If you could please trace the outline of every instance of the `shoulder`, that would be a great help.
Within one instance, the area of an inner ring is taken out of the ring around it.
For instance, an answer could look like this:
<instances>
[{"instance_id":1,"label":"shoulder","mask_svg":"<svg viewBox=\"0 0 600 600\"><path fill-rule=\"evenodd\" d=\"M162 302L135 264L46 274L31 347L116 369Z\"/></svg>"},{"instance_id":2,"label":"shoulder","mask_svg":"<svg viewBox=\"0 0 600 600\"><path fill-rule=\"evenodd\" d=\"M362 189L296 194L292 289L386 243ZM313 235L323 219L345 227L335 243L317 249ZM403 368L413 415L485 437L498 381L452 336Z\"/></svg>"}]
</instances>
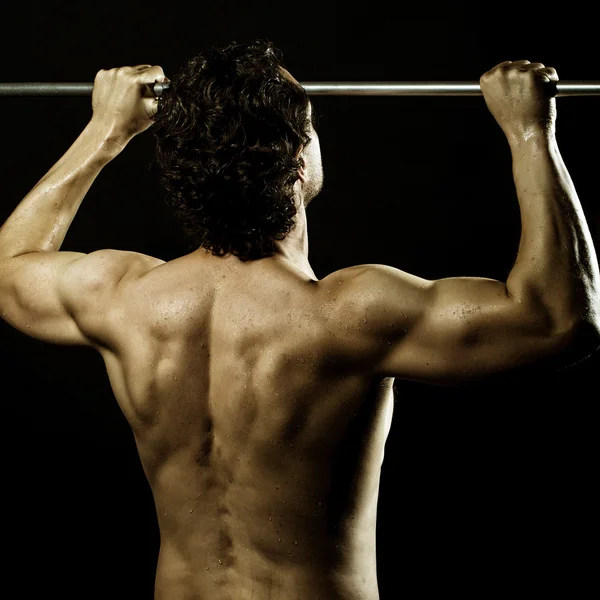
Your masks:
<instances>
[{"instance_id":1,"label":"shoulder","mask_svg":"<svg viewBox=\"0 0 600 600\"><path fill-rule=\"evenodd\" d=\"M88 254L71 264L64 274L62 280L63 293L67 299L75 303L83 311L88 303L95 304L109 301L117 289L129 280L141 277L150 271L165 263L163 260L137 252L103 249Z\"/></svg>"},{"instance_id":2,"label":"shoulder","mask_svg":"<svg viewBox=\"0 0 600 600\"><path fill-rule=\"evenodd\" d=\"M434 282L424 279L393 267L381 264L362 264L335 271L321 281L328 291L338 290L341 304L345 310L354 310L370 312L381 310L386 311L398 309L410 310L412 305L416 310L432 292Z\"/></svg>"},{"instance_id":3,"label":"shoulder","mask_svg":"<svg viewBox=\"0 0 600 600\"><path fill-rule=\"evenodd\" d=\"M83 258L72 263L64 274L61 282L62 292L66 307L71 313L82 330L92 339L98 340L108 346L107 334L114 311L125 302L132 285L150 272L164 264L163 260L137 252L103 249L88 254Z\"/></svg>"},{"instance_id":4,"label":"shoulder","mask_svg":"<svg viewBox=\"0 0 600 600\"><path fill-rule=\"evenodd\" d=\"M339 270L322 279L323 291L326 296L329 314L334 330L338 331L349 359L362 369L375 373L384 357L391 349L391 345L408 333L419 320L426 306L430 304L433 291L433 282L415 276L390 266L378 264L362 264Z\"/></svg>"}]
</instances>

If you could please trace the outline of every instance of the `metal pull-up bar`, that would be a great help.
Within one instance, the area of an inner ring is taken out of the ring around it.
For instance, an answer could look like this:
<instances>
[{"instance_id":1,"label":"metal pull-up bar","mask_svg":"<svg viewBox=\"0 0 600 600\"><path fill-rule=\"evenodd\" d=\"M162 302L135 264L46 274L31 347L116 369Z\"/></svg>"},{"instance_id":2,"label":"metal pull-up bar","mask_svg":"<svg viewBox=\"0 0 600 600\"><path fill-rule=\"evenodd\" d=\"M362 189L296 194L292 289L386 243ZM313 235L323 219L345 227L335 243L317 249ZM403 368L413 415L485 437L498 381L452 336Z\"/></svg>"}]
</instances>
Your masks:
<instances>
[{"instance_id":1,"label":"metal pull-up bar","mask_svg":"<svg viewBox=\"0 0 600 600\"><path fill-rule=\"evenodd\" d=\"M309 95L366 96L477 96L482 95L479 82L444 82L440 81L428 82L311 82L301 83ZM0 96L90 96L94 85L90 83L29 83L0 83ZM600 95L600 81L559 81L556 85L556 91L555 96L595 96ZM156 83L151 89L156 96L160 96L164 90L169 88L169 83Z\"/></svg>"}]
</instances>

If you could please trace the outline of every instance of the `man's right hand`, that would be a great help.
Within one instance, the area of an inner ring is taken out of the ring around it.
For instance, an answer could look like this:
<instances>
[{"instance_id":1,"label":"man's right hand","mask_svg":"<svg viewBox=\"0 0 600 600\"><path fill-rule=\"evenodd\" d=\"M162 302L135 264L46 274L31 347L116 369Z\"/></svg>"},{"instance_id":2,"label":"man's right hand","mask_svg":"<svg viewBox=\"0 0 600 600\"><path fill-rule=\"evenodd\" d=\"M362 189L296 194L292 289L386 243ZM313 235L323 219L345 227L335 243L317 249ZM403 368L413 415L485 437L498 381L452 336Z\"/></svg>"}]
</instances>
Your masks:
<instances>
[{"instance_id":1,"label":"man's right hand","mask_svg":"<svg viewBox=\"0 0 600 600\"><path fill-rule=\"evenodd\" d=\"M509 143L518 143L538 134L554 135L556 115L555 97L553 97L554 87L548 84L559 81L555 68L545 66L541 63L532 63L527 60L502 62L480 77L480 86L488 108L506 135Z\"/></svg>"},{"instance_id":2,"label":"man's right hand","mask_svg":"<svg viewBox=\"0 0 600 600\"><path fill-rule=\"evenodd\" d=\"M163 82L167 80L161 66L137 65L98 71L95 77L92 96L92 106L93 110L92 123L109 132L118 140L122 138L123 145L131 138L149 128L153 123L153 117L157 109L157 97L148 93L148 88L156 82Z\"/></svg>"}]
</instances>

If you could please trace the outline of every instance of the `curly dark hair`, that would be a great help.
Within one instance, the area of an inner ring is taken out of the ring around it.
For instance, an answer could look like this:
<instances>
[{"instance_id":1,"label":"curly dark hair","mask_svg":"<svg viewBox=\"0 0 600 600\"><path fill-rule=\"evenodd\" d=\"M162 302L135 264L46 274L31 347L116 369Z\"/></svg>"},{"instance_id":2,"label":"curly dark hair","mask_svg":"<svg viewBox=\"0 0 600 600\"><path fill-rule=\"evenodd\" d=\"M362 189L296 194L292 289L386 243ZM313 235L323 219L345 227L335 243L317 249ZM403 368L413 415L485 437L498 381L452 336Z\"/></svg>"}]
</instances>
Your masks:
<instances>
[{"instance_id":1,"label":"curly dark hair","mask_svg":"<svg viewBox=\"0 0 600 600\"><path fill-rule=\"evenodd\" d=\"M160 180L167 190L167 203L172 206L186 236L192 240L191 247L203 247L219 257L231 253L246 262L273 254L275 240L283 240L294 227L296 211L293 189L301 164L297 155L300 148L309 143L310 124L307 92L283 74L282 52L269 40L257 40L246 44L232 43L223 47L214 47L191 58L171 80L169 88L163 92L155 118L156 161L160 170Z\"/></svg>"}]
</instances>

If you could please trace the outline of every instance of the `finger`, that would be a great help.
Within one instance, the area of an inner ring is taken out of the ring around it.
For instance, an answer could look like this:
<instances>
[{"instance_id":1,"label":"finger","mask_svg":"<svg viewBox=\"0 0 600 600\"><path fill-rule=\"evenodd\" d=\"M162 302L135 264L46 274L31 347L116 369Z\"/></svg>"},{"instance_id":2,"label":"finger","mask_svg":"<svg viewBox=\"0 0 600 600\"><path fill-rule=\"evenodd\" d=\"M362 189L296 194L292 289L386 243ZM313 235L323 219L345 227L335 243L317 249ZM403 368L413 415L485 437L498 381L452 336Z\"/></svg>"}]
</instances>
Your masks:
<instances>
[{"instance_id":1,"label":"finger","mask_svg":"<svg viewBox=\"0 0 600 600\"><path fill-rule=\"evenodd\" d=\"M512 61L512 66L522 66L526 65L531 64L529 60L518 60L516 61Z\"/></svg>"},{"instance_id":2,"label":"finger","mask_svg":"<svg viewBox=\"0 0 600 600\"><path fill-rule=\"evenodd\" d=\"M142 96L148 98L155 98L156 94L154 90L154 84L158 82L164 82L168 81L161 66L151 66L143 69L136 73L136 79L141 85L140 87Z\"/></svg>"},{"instance_id":3,"label":"finger","mask_svg":"<svg viewBox=\"0 0 600 600\"><path fill-rule=\"evenodd\" d=\"M158 82L162 83L169 81L165 75L163 69L159 66L153 66L145 70L138 75L138 81L143 84L142 87L142 95L149 97L156 97L156 94L154 90L154 84Z\"/></svg>"},{"instance_id":4,"label":"finger","mask_svg":"<svg viewBox=\"0 0 600 600\"><path fill-rule=\"evenodd\" d=\"M519 70L524 71L534 71L538 72L544 76L547 81L558 81L558 76L556 70L552 67L546 67L543 63L537 62L533 62L519 67Z\"/></svg>"},{"instance_id":5,"label":"finger","mask_svg":"<svg viewBox=\"0 0 600 600\"><path fill-rule=\"evenodd\" d=\"M511 61L504 61L498 64L497 64L486 72L481 75L480 80L481 81L485 81L490 77L498 70L500 70L506 67L511 64Z\"/></svg>"},{"instance_id":6,"label":"finger","mask_svg":"<svg viewBox=\"0 0 600 600\"><path fill-rule=\"evenodd\" d=\"M555 82L559 81L559 78L556 69L552 67L545 67L540 69L539 68L539 72L543 74L548 80L549 81Z\"/></svg>"},{"instance_id":7,"label":"finger","mask_svg":"<svg viewBox=\"0 0 600 600\"><path fill-rule=\"evenodd\" d=\"M530 62L527 63L522 65L521 64L519 68L524 71L529 70L543 69L546 66L542 63L538 62L528 63Z\"/></svg>"},{"instance_id":8,"label":"finger","mask_svg":"<svg viewBox=\"0 0 600 600\"><path fill-rule=\"evenodd\" d=\"M147 66L142 70L139 71L138 75L142 83L154 83L158 81L162 82L167 79L161 66L156 65L154 66Z\"/></svg>"},{"instance_id":9,"label":"finger","mask_svg":"<svg viewBox=\"0 0 600 600\"><path fill-rule=\"evenodd\" d=\"M143 98L144 108L145 112L148 117L151 118L155 115L158 109L158 105L159 97L155 97L151 98Z\"/></svg>"},{"instance_id":10,"label":"finger","mask_svg":"<svg viewBox=\"0 0 600 600\"><path fill-rule=\"evenodd\" d=\"M486 74L490 74L498 70L501 70L508 67L512 64L512 61L504 61L496 65L488 71L487 72Z\"/></svg>"}]
</instances>

